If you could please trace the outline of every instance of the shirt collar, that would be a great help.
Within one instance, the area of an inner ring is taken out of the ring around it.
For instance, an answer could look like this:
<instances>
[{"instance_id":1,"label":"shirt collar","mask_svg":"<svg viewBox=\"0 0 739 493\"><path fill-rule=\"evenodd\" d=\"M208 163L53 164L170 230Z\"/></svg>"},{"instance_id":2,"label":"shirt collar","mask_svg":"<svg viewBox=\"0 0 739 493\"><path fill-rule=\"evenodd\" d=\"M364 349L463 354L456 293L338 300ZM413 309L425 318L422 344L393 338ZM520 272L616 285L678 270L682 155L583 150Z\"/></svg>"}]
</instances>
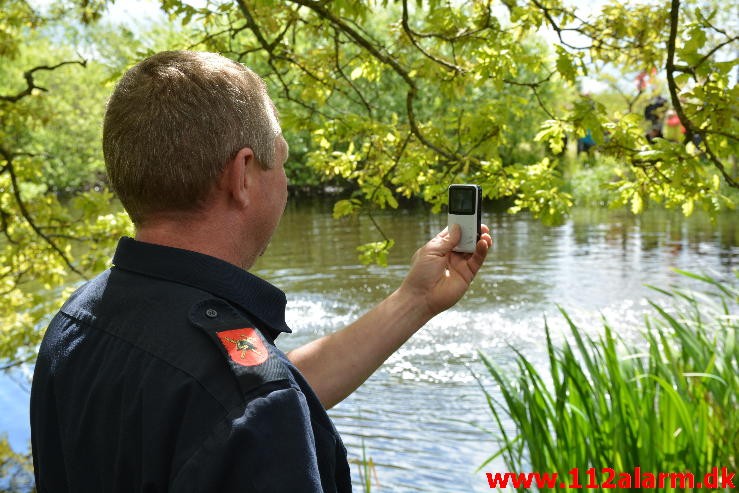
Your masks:
<instances>
[{"instance_id":1,"label":"shirt collar","mask_svg":"<svg viewBox=\"0 0 739 493\"><path fill-rule=\"evenodd\" d=\"M206 291L237 305L269 328L277 332L291 332L285 321L286 294L268 282L228 262L198 252L143 242L127 237L121 237L112 261L115 267L125 270L186 285Z\"/></svg>"}]
</instances>

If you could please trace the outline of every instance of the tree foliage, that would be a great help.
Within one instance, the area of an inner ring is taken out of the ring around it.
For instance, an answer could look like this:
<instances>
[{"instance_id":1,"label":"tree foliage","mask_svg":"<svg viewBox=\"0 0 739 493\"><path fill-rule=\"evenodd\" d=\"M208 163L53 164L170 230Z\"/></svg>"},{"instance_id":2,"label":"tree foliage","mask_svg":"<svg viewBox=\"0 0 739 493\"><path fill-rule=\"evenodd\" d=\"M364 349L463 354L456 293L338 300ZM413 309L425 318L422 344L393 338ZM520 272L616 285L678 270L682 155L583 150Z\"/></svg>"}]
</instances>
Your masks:
<instances>
[{"instance_id":1,"label":"tree foliage","mask_svg":"<svg viewBox=\"0 0 739 493\"><path fill-rule=\"evenodd\" d=\"M0 434L0 492L15 493L31 491L35 492L32 460L30 453L26 455L18 453L12 449L6 436Z\"/></svg>"},{"instance_id":2,"label":"tree foliage","mask_svg":"<svg viewBox=\"0 0 739 493\"><path fill-rule=\"evenodd\" d=\"M588 17L559 0L389 1L236 0L232 2L161 0L172 26L133 29L100 24L109 1L65 0L41 11L24 0L0 0L0 217L1 293L0 363L7 366L32 358L45 319L64 297L62 290L105 267L113 242L131 226L104 185L98 133L105 99L121 71L155 50L192 48L217 51L247 64L268 79L293 154L290 176L304 182L335 181L352 184L353 195L335 204L336 217L398 207L401 198L422 198L439 211L446 201L446 187L453 182L481 183L487 199L509 199L513 211L528 210L549 224L561 222L573 204L559 154L589 130L613 166L606 185L611 205L627 205L636 214L655 201L688 214L700 207L712 213L735 206L726 191L737 187L737 93L734 54L737 48L736 21L718 1L610 2ZM648 99L664 87L685 129L683 142L646 141L642 110ZM585 77L609 79L625 104L618 110L581 90ZM359 250L364 259L383 259L393 241L379 234L381 240ZM637 86L633 80L645 74L661 82Z\"/></svg>"},{"instance_id":3,"label":"tree foliage","mask_svg":"<svg viewBox=\"0 0 739 493\"><path fill-rule=\"evenodd\" d=\"M172 0L162 3L167 12L201 22L205 46L257 67L272 83L283 104L285 125L292 132L310 133L308 164L328 178L341 177L359 187L353 198L336 204L337 217L375 207L397 207L396 196L419 196L438 207L445 201L445 188L453 180L481 183L488 198L513 198L514 211L528 209L548 223L561 222L572 204L555 160L541 155L536 161L512 159L506 144L525 142L528 129L538 129L537 138L559 152L565 136L581 137L589 130L600 145L600 152L620 159L610 187L613 204L628 204L636 214L652 201L689 213L697 206L712 212L735 205L724 193L726 186L737 188L737 87L731 77L737 40L735 21L722 5L699 2L607 2L598 14L585 18L561 1L413 1L314 2L305 0L237 2L197 8ZM603 105L578 91L582 78L600 71L630 79L654 69L666 79L670 102L685 128L684 142L647 142L639 96L649 97L649 86L636 88L627 111L608 113ZM554 34L551 50L536 41L545 27Z\"/></svg>"}]
</instances>

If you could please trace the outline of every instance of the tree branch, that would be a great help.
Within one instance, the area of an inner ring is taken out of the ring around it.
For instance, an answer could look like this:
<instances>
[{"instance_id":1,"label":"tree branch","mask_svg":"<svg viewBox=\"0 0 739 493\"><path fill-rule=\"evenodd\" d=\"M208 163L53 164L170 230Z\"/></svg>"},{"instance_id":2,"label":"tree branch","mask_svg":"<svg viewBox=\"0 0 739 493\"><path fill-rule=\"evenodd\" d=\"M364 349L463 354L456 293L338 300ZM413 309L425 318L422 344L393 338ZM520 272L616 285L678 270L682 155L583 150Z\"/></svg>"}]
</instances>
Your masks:
<instances>
[{"instance_id":1,"label":"tree branch","mask_svg":"<svg viewBox=\"0 0 739 493\"><path fill-rule=\"evenodd\" d=\"M27 96L31 95L34 89L46 92L48 90L40 86L36 85L34 78L35 72L43 70L48 71L52 71L62 66L72 64L78 64L85 68L88 60L80 60L76 61L69 61L61 62L53 66L43 65L35 67L23 73L27 86L24 90L12 96L0 95L0 100L14 103Z\"/></svg>"},{"instance_id":2,"label":"tree branch","mask_svg":"<svg viewBox=\"0 0 739 493\"><path fill-rule=\"evenodd\" d=\"M739 40L739 36L736 36L730 39L729 39L724 42L719 44L712 49L697 62L693 67L693 69L697 68L701 65L707 60L716 52L722 48Z\"/></svg>"},{"instance_id":3,"label":"tree branch","mask_svg":"<svg viewBox=\"0 0 739 493\"><path fill-rule=\"evenodd\" d=\"M26 358L19 360L11 361L7 363L0 366L0 372L4 372L11 369L33 361L36 357L35 354L34 356Z\"/></svg>"},{"instance_id":4,"label":"tree branch","mask_svg":"<svg viewBox=\"0 0 739 493\"><path fill-rule=\"evenodd\" d=\"M415 38L416 33L411 29L408 22L409 18L408 13L407 0L403 0L402 5L402 25L404 31L413 45L425 56L434 62L456 73L461 74L465 72L462 68L447 61L434 56L425 51L418 43Z\"/></svg>"},{"instance_id":5,"label":"tree branch","mask_svg":"<svg viewBox=\"0 0 739 493\"><path fill-rule=\"evenodd\" d=\"M671 0L671 8L669 17L670 23L670 29L667 46L666 74L670 96L673 107L685 129L685 142L692 142L697 134L701 139L701 142L709 159L722 175L728 185L734 188L739 188L739 183L729 174L724 165L713 152L706 137L706 133L696 127L690 119L688 119L678 95L678 88L675 80L674 73L676 70L674 61L675 57L676 43L679 20L680 0Z\"/></svg>"},{"instance_id":6,"label":"tree branch","mask_svg":"<svg viewBox=\"0 0 739 493\"><path fill-rule=\"evenodd\" d=\"M327 20L361 47L370 53L373 57L392 68L395 73L400 76L409 88L406 99L406 110L411 131L425 146L444 157L451 160L457 160L458 156L438 146L427 139L421 131L416 120L413 104L418 92L415 82L406 69L394 58L382 52L353 28L341 19L335 16L320 3L306 0L291 0L296 4L304 6L315 12L322 18Z\"/></svg>"},{"instance_id":7,"label":"tree branch","mask_svg":"<svg viewBox=\"0 0 739 493\"><path fill-rule=\"evenodd\" d=\"M575 32L582 32L582 30L577 28L561 28L551 14L552 9L546 7L536 0L532 0L532 3L541 10L550 26L556 33L561 44L571 49L578 50L587 50L592 49L593 45L581 47L572 45L563 40L562 33L570 31Z\"/></svg>"},{"instance_id":8,"label":"tree branch","mask_svg":"<svg viewBox=\"0 0 739 493\"><path fill-rule=\"evenodd\" d=\"M456 41L472 37L481 32L487 29L491 26L491 20L492 16L490 8L491 0L488 0L484 15L484 22L481 23L481 26L473 29L469 29L458 33L452 36L439 33L422 33L412 30L410 30L414 37L419 38L436 38L447 42L453 45ZM406 8L406 0L404 0L404 11Z\"/></svg>"},{"instance_id":9,"label":"tree branch","mask_svg":"<svg viewBox=\"0 0 739 493\"><path fill-rule=\"evenodd\" d=\"M378 185L374 188L369 200L370 206L367 210L367 214L374 226L379 231L387 246L391 240L377 222L372 213L373 209L372 205L376 195L379 190L384 184L386 178L399 164L404 154L413 134L407 134L394 158L393 164L381 175Z\"/></svg>"},{"instance_id":10,"label":"tree branch","mask_svg":"<svg viewBox=\"0 0 739 493\"><path fill-rule=\"evenodd\" d=\"M340 52L340 42L338 30L334 29L334 55L335 67L341 77L351 88L358 97L360 101L360 105L364 106L368 115L372 116L373 112L372 106L370 104L366 99L361 91L355 85L346 75L341 67Z\"/></svg>"},{"instance_id":11,"label":"tree branch","mask_svg":"<svg viewBox=\"0 0 739 493\"><path fill-rule=\"evenodd\" d=\"M9 225L8 218L11 217L6 211L0 208L0 227L9 244L17 245L20 243L12 238L9 231ZM7 167L4 167L3 170L7 169Z\"/></svg>"},{"instance_id":12,"label":"tree branch","mask_svg":"<svg viewBox=\"0 0 739 493\"><path fill-rule=\"evenodd\" d=\"M509 79L503 79L503 82L508 84L522 87L526 87L530 88L533 92L535 96L540 107L549 118L553 120L557 119L546 107L538 91L538 87L551 80L551 78L555 73L553 70L546 78L541 80L537 82L521 82Z\"/></svg>"},{"instance_id":13,"label":"tree branch","mask_svg":"<svg viewBox=\"0 0 739 493\"><path fill-rule=\"evenodd\" d=\"M258 42L271 56L275 46L268 42L260 30L244 0L237 0L237 2L239 9L243 14L248 26L255 36Z\"/></svg>"},{"instance_id":14,"label":"tree branch","mask_svg":"<svg viewBox=\"0 0 739 493\"><path fill-rule=\"evenodd\" d=\"M48 244L55 253L59 256L72 272L77 274L84 279L88 278L82 272L75 267L67 256L56 243L43 232L35 222L28 210L20 194L20 189L15 172L13 162L14 155L2 148L0 148L0 154L6 162L4 169L8 171L11 181L12 193L21 214L34 232Z\"/></svg>"}]
</instances>

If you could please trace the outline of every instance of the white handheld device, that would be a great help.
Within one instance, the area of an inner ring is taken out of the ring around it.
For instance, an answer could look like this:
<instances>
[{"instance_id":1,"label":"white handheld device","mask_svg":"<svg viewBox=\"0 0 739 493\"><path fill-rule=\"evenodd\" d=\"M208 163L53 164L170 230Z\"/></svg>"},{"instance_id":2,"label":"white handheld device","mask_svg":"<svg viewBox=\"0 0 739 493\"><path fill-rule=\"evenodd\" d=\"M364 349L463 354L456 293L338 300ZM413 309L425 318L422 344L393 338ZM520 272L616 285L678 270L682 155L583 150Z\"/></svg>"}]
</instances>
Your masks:
<instances>
[{"instance_id":1,"label":"white handheld device","mask_svg":"<svg viewBox=\"0 0 739 493\"><path fill-rule=\"evenodd\" d=\"M482 189L479 185L465 184L454 184L449 186L448 226L450 227L454 224L458 224L461 228L462 236L460 242L453 250L457 252L473 253L481 234L481 213Z\"/></svg>"}]
</instances>

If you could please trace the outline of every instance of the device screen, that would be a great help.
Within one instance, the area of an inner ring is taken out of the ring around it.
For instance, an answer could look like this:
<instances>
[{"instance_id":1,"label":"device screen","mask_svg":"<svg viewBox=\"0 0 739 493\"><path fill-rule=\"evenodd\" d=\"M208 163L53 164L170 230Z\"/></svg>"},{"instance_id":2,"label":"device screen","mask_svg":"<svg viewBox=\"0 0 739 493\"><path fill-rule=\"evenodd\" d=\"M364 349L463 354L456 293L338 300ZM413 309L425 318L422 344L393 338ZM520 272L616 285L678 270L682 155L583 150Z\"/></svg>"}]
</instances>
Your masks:
<instances>
[{"instance_id":1,"label":"device screen","mask_svg":"<svg viewBox=\"0 0 739 493\"><path fill-rule=\"evenodd\" d=\"M452 187L449 191L449 213L455 215L473 215L476 211L476 199L477 191L472 187Z\"/></svg>"}]
</instances>

